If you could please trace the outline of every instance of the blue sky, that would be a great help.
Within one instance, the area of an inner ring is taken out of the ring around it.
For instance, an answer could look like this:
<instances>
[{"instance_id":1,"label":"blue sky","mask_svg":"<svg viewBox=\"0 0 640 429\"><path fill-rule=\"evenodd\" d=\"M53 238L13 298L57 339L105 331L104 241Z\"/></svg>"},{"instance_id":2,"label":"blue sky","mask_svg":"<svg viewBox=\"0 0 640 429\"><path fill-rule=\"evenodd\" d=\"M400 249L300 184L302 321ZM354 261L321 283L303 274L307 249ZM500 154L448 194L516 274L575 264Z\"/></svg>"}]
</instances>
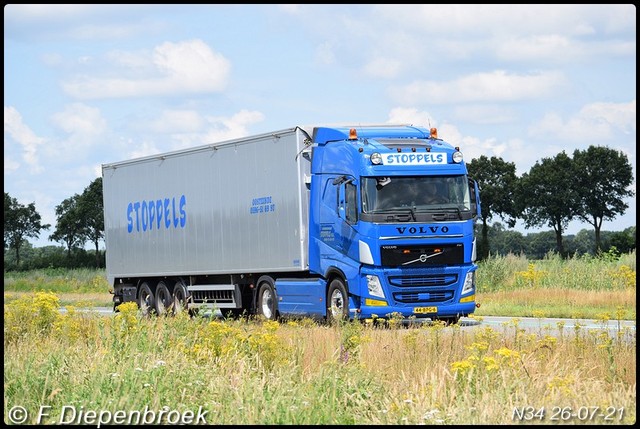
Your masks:
<instances>
[{"instance_id":1,"label":"blue sky","mask_svg":"<svg viewBox=\"0 0 640 429\"><path fill-rule=\"evenodd\" d=\"M518 175L528 172L537 160L598 145L624 152L633 166L634 180L631 190L636 191L636 8L628 5L86 5L14 5L4 7L4 190L23 204L33 203L51 229L30 242L36 246L58 244L47 239L56 225L55 206L82 190L101 174L101 164L303 125L407 123L438 128L439 137L461 147L467 161L484 155L515 163ZM634 196L625 215L603 224L603 230L618 231L636 224L636 201ZM592 226L574 220L566 230L569 235ZM521 224L515 228L525 234L551 228L525 230Z\"/></svg>"}]
</instances>

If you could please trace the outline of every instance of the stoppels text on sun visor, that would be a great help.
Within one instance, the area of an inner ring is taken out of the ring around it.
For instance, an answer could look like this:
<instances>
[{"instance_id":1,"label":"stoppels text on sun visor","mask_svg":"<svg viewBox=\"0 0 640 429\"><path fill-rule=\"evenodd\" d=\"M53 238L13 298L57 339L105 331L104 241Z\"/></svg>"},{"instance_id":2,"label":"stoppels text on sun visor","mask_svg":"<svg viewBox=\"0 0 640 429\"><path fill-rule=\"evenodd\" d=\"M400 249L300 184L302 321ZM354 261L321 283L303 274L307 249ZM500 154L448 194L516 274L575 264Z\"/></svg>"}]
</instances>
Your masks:
<instances>
[{"instance_id":1,"label":"stoppels text on sun visor","mask_svg":"<svg viewBox=\"0 0 640 429\"><path fill-rule=\"evenodd\" d=\"M443 152L436 152L432 153L417 153L403 154L399 153L395 154L385 154L383 157L383 163L386 165L420 165L443 164L447 164L447 154Z\"/></svg>"},{"instance_id":2,"label":"stoppels text on sun visor","mask_svg":"<svg viewBox=\"0 0 640 429\"><path fill-rule=\"evenodd\" d=\"M128 233L139 232L175 228L185 228L187 219L186 206L186 198L184 194L179 197L163 198L152 200L146 200L129 202L126 209L127 227Z\"/></svg>"}]
</instances>

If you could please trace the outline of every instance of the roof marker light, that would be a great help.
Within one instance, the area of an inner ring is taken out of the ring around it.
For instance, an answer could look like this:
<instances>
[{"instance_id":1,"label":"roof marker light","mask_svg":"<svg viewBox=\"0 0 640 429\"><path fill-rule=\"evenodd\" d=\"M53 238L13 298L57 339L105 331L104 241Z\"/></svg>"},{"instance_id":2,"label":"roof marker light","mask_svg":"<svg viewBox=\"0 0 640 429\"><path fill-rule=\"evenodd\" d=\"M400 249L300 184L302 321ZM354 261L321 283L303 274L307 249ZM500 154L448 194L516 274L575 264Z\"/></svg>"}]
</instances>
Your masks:
<instances>
[{"instance_id":1,"label":"roof marker light","mask_svg":"<svg viewBox=\"0 0 640 429\"><path fill-rule=\"evenodd\" d=\"M349 131L349 140L356 140L358 139L357 132L355 128L351 128Z\"/></svg>"},{"instance_id":2,"label":"roof marker light","mask_svg":"<svg viewBox=\"0 0 640 429\"><path fill-rule=\"evenodd\" d=\"M438 137L437 132L437 128L433 127L431 128L430 129L430 138L433 139L437 139Z\"/></svg>"}]
</instances>

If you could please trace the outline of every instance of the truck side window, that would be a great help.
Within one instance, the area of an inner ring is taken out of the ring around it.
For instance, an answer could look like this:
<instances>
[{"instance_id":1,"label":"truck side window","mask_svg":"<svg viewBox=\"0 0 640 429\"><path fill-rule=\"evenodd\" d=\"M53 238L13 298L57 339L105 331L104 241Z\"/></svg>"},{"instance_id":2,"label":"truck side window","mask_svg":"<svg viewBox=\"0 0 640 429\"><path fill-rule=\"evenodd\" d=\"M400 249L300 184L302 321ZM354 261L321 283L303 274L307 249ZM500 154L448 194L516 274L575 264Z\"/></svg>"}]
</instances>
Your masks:
<instances>
[{"instance_id":1,"label":"truck side window","mask_svg":"<svg viewBox=\"0 0 640 429\"><path fill-rule=\"evenodd\" d=\"M345 186L345 217L348 222L353 224L357 222L357 205L358 207L356 187L353 183L348 182Z\"/></svg>"}]
</instances>

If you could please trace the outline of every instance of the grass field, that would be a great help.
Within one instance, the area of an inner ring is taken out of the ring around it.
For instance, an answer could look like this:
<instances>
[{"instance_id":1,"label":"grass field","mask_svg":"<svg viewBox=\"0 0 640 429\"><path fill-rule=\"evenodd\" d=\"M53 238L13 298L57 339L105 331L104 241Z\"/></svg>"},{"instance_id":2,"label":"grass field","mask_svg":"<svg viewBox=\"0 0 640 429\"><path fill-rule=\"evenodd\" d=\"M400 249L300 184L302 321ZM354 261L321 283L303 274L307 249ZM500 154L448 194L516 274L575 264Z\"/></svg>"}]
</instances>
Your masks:
<instances>
[{"instance_id":1,"label":"grass field","mask_svg":"<svg viewBox=\"0 0 640 429\"><path fill-rule=\"evenodd\" d=\"M621 314L623 319L636 320L636 252L618 257L605 257L601 258L585 257L565 260L551 256L543 260L531 261L521 256L492 257L480 263L477 278L477 301L481 307L475 312L479 316L548 317L569 318L599 318L607 313L613 318ZM81 269L77 270L41 270L22 273L16 272L4 273L4 299L5 303L40 290L56 293L62 305L72 305L76 307L113 306L104 270Z\"/></svg>"},{"instance_id":2,"label":"grass field","mask_svg":"<svg viewBox=\"0 0 640 429\"><path fill-rule=\"evenodd\" d=\"M4 401L5 423L105 425L153 423L260 424L402 425L427 424L598 424L629 425L636 421L636 329L612 332L580 328L561 329L556 337L544 332L531 333L519 328L517 320L499 329L484 327L469 331L437 323L406 329L394 320L383 327L371 320L330 326L308 320L282 321L209 319L182 314L174 317L142 317L134 303L123 304L113 318L77 312L73 305L111 304L103 271L5 273L4 338ZM529 261L515 256L491 259L481 264L478 279L479 314L545 317L582 317L598 319L635 319L635 253L616 258ZM67 313L57 311L66 299Z\"/></svg>"}]
</instances>

